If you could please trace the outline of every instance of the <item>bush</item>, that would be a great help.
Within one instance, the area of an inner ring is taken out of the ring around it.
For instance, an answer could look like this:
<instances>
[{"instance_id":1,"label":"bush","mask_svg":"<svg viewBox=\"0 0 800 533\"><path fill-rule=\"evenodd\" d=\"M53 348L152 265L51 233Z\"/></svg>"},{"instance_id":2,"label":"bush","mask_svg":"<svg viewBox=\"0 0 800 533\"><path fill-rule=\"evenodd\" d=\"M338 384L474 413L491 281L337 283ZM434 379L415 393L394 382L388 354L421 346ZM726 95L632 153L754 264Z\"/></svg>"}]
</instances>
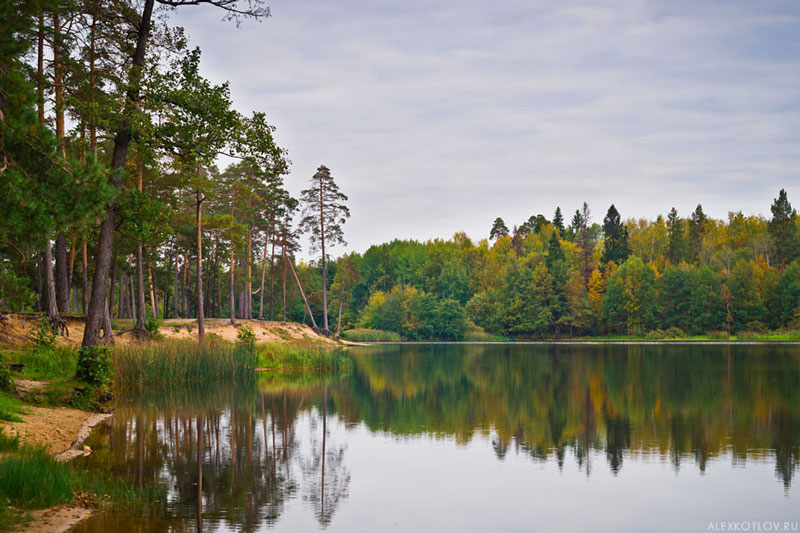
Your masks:
<instances>
[{"instance_id":1,"label":"bush","mask_svg":"<svg viewBox=\"0 0 800 533\"><path fill-rule=\"evenodd\" d=\"M663 333L666 338L681 338L685 337L685 333L682 329L673 326L669 328Z\"/></svg>"},{"instance_id":2,"label":"bush","mask_svg":"<svg viewBox=\"0 0 800 533\"><path fill-rule=\"evenodd\" d=\"M256 341L256 337L254 333L250 327L246 326L241 326L237 332L237 347L245 350L250 353L254 352Z\"/></svg>"},{"instance_id":3,"label":"bush","mask_svg":"<svg viewBox=\"0 0 800 533\"><path fill-rule=\"evenodd\" d=\"M645 338L647 340L660 340L664 338L665 334L664 330L659 329L655 329L650 331L646 333Z\"/></svg>"},{"instance_id":4,"label":"bush","mask_svg":"<svg viewBox=\"0 0 800 533\"><path fill-rule=\"evenodd\" d=\"M57 335L53 330L51 321L45 317L41 317L28 334L28 338L40 349L53 349L56 344Z\"/></svg>"},{"instance_id":5,"label":"bush","mask_svg":"<svg viewBox=\"0 0 800 533\"><path fill-rule=\"evenodd\" d=\"M7 364L3 356L0 352L0 391L12 391L14 387L13 378L12 380L10 368Z\"/></svg>"},{"instance_id":6,"label":"bush","mask_svg":"<svg viewBox=\"0 0 800 533\"><path fill-rule=\"evenodd\" d=\"M747 323L747 331L754 333L766 333L768 330L766 326L762 322L755 320L757 321L752 321Z\"/></svg>"},{"instance_id":7,"label":"bush","mask_svg":"<svg viewBox=\"0 0 800 533\"><path fill-rule=\"evenodd\" d=\"M157 316L153 315L152 311L148 310L146 316L144 327L148 332L152 340L158 340L161 336L159 329L162 322Z\"/></svg>"},{"instance_id":8,"label":"bush","mask_svg":"<svg viewBox=\"0 0 800 533\"><path fill-rule=\"evenodd\" d=\"M99 346L92 346L90 347L81 347L79 351L76 375L77 379L88 383L97 386L109 383L113 376L113 368L110 351L107 347Z\"/></svg>"}]
</instances>

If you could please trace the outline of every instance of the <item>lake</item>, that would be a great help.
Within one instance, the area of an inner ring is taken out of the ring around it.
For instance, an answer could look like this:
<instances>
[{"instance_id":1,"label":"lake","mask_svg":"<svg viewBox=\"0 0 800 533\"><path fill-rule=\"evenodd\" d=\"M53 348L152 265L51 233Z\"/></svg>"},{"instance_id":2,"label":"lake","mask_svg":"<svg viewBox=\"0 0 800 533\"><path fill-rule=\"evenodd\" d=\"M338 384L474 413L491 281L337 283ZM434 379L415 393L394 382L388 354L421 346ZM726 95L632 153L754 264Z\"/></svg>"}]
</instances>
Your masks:
<instances>
[{"instance_id":1,"label":"lake","mask_svg":"<svg viewBox=\"0 0 800 533\"><path fill-rule=\"evenodd\" d=\"M318 529L341 531L721 531L736 527L743 531L798 530L800 507L795 477L800 463L800 345L538 344L381 344L352 349L352 371L326 378L259 376L255 381L124 396L114 416L94 431L88 442L94 453L79 460L85 467L111 470L118 477L158 493L155 503L135 506L127 513L101 513L80 524L75 531L308 531Z\"/></svg>"}]
</instances>

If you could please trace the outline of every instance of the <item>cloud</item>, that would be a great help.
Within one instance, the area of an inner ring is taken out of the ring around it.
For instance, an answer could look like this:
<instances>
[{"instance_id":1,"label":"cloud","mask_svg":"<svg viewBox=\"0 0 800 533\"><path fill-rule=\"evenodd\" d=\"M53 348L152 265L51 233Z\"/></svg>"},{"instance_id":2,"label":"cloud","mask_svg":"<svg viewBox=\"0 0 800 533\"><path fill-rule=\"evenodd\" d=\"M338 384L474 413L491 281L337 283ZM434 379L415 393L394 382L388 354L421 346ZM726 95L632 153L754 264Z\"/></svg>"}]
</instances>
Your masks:
<instances>
[{"instance_id":1,"label":"cloud","mask_svg":"<svg viewBox=\"0 0 800 533\"><path fill-rule=\"evenodd\" d=\"M297 193L319 165L325 163L349 197L353 216L345 228L351 250L396 237L418 238L447 237L462 229L475 238L485 237L496 215L513 225L538 212L550 216L558 204L569 214L586 199L599 220L613 201L624 217L654 217L674 206L685 215L700 201L711 215L723 218L730 209L764 214L782 186L800 206L800 153L797 149L800 112L800 7L796 3L660 2L625 0L604 3L586 2L471 1L339 2L275 0L272 4L273 17L262 23L246 22L239 28L220 22L220 13L210 8L181 8L171 20L186 27L192 42L204 50L202 70L215 81L230 80L235 103L241 111L264 110L277 127L278 141L288 149L294 166L286 184Z\"/></svg>"}]
</instances>

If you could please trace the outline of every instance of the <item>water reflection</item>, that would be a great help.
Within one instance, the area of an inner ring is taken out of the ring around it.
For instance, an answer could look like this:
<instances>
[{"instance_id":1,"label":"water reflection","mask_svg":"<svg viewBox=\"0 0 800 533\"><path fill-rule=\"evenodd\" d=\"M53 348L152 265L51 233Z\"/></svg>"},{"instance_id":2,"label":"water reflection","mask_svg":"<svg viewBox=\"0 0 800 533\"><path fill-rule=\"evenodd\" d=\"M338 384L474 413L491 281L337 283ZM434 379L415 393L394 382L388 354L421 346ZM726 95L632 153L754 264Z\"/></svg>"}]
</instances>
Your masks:
<instances>
[{"instance_id":1,"label":"water reflection","mask_svg":"<svg viewBox=\"0 0 800 533\"><path fill-rule=\"evenodd\" d=\"M390 435L397 439L452 438L458 447L481 439L500 465L512 453L561 467L572 460L588 478L602 459L615 475L638 456L647 455L670 461L677 473L688 463L703 471L722 456L738 465L769 462L787 492L798 469L800 452L800 351L797 347L769 346L412 345L371 347L355 350L352 374L323 380L263 378L257 383L218 384L211 389L170 391L131 399L91 437L94 453L85 460L90 467L108 469L140 486L160 487L166 495L164 501L126 516L105 514L83 523L79 530L256 530L276 525L292 503L301 501L321 529L331 525L342 506L360 504L349 500L351 481L347 441L357 428L367 427L373 436ZM345 426L332 433L331 426Z\"/></svg>"}]
</instances>

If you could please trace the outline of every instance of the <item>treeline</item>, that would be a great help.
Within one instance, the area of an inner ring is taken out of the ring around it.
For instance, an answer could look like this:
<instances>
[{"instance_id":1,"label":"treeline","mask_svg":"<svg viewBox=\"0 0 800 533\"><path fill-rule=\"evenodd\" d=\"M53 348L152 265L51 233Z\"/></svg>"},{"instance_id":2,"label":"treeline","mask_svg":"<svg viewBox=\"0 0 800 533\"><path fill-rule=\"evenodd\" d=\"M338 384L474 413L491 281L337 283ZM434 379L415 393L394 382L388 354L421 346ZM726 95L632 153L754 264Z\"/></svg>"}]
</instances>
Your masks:
<instances>
[{"instance_id":1,"label":"treeline","mask_svg":"<svg viewBox=\"0 0 800 533\"><path fill-rule=\"evenodd\" d=\"M300 293L293 263L298 241L292 220L300 204L282 186L290 164L287 152L275 143L273 127L261 110L244 115L235 110L227 83L216 85L200 75L200 51L189 46L182 28L169 25L168 14L176 7L207 4L205 9L219 9L227 19L264 19L270 12L260 1L180 1L17 0L1 3L3 30L0 42L0 310L45 312L55 328L68 334L62 314L86 314L85 347L112 337L111 318L132 318L135 332L147 336L145 321L165 317L197 317L202 338L204 317L289 318L286 301ZM342 241L340 224L349 214L327 168L321 166L303 197L313 202L312 213L324 213L324 221L306 217L301 225L321 247ZM221 154L235 162L221 170L215 164Z\"/></svg>"},{"instance_id":2,"label":"treeline","mask_svg":"<svg viewBox=\"0 0 800 533\"><path fill-rule=\"evenodd\" d=\"M464 234L456 234L452 239L425 242L393 241L338 260L344 273L334 278L353 288L345 304L347 325L396 331L409 338L458 339L475 326L496 334L529 338L609 334L671 336L800 329L800 222L783 189L771 206L771 219L731 212L726 221L708 218L700 205L685 219L672 209L666 217L623 221L615 206L610 206L601 224L593 222L588 204L577 210L567 225L559 207L551 220L539 214L509 230L501 217L494 221L489 239L474 243Z\"/></svg>"}]
</instances>

